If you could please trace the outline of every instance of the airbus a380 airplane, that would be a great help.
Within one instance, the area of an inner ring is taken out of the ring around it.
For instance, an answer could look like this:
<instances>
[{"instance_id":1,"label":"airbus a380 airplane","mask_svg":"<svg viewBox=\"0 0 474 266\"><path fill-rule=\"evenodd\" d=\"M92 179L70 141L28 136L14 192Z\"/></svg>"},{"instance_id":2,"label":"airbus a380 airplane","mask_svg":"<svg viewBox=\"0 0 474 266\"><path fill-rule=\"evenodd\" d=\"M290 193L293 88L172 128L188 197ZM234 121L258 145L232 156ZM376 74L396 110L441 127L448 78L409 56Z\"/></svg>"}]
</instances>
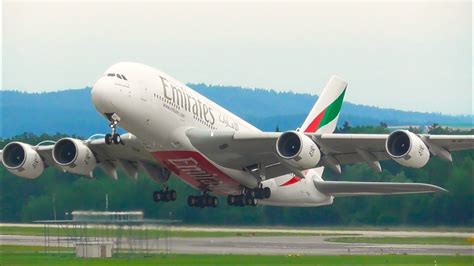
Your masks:
<instances>
[{"instance_id":1,"label":"airbus a380 airplane","mask_svg":"<svg viewBox=\"0 0 474 266\"><path fill-rule=\"evenodd\" d=\"M304 122L299 129L282 133L278 132L263 132L175 79L151 67L136 63L118 63L109 68L92 88L92 100L96 108L110 123L112 133L100 139L91 138L87 140L64 138L51 145L38 144L34 146L18 142L8 143L1 152L2 164L13 174L26 178L33 179L41 175L45 167L52 166L73 173L90 177L97 165L116 180L118 167L122 168L127 175L136 178L139 171L144 171L155 181L166 185L171 173L202 192L199 196L188 196L188 205L198 207L215 207L218 203L215 195L227 195L228 204L235 206L253 206L260 204L287 206L318 206L332 204L334 197L347 196L439 192L445 189L430 184L408 183L323 181L322 174L326 166L340 174L342 164L366 163L376 171L381 171L380 160L392 159L404 166L419 168L425 165L432 155L451 161L451 151L472 149L474 144L473 136L418 135L405 130L394 131L390 134L333 134L347 87L347 83L336 76L331 78ZM164 185L163 189L152 194L155 202L176 200L177 193ZM115 132L118 125L131 133L120 135Z\"/></svg>"}]
</instances>

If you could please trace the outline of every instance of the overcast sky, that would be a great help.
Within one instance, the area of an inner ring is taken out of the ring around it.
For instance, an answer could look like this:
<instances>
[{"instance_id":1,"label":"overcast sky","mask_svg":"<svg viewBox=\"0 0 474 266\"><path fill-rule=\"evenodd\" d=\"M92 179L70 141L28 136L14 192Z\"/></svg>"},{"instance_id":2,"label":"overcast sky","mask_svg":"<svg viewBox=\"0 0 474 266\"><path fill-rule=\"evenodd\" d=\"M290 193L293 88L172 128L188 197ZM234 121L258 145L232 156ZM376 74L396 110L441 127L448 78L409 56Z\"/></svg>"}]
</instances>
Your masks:
<instances>
[{"instance_id":1,"label":"overcast sky","mask_svg":"<svg viewBox=\"0 0 474 266\"><path fill-rule=\"evenodd\" d=\"M16 89L24 91L48 91L91 86L107 67L119 61L135 61L153 66L184 82L266 88L318 94L330 76L335 73L349 82L346 98L350 102L409 110L462 114L472 114L472 2L384 2L380 3L368 2L258 3L228 3L100 2L19 2L3 1L2 89Z\"/></svg>"}]
</instances>

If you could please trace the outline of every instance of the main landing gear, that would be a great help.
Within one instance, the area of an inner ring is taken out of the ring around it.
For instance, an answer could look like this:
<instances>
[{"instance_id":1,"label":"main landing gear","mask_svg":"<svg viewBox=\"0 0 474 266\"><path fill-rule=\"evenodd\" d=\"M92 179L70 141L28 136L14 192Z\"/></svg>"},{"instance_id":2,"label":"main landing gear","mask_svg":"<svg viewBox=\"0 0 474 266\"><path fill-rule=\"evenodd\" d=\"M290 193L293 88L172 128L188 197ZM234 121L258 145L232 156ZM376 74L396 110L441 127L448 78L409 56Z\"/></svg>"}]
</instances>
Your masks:
<instances>
[{"instance_id":1,"label":"main landing gear","mask_svg":"<svg viewBox=\"0 0 474 266\"><path fill-rule=\"evenodd\" d=\"M162 201L163 202L175 201L177 198L177 192L174 190L169 190L168 186L164 189L159 191L154 191L153 194L153 198L154 202L158 202Z\"/></svg>"},{"instance_id":2,"label":"main landing gear","mask_svg":"<svg viewBox=\"0 0 474 266\"><path fill-rule=\"evenodd\" d=\"M258 202L259 199L265 199L270 198L271 194L271 191L269 187L263 187L260 183L259 186L256 188L251 189L247 187L243 188L242 193L239 195L228 195L227 200L228 205L233 206L241 206L239 207L248 206L256 206Z\"/></svg>"},{"instance_id":3,"label":"main landing gear","mask_svg":"<svg viewBox=\"0 0 474 266\"><path fill-rule=\"evenodd\" d=\"M116 133L118 123L120 122L120 117L114 113L110 115L110 121L111 121L109 125L111 129L111 134L106 134L105 137L105 142L107 145L114 144L123 144L120 134Z\"/></svg>"},{"instance_id":4,"label":"main landing gear","mask_svg":"<svg viewBox=\"0 0 474 266\"><path fill-rule=\"evenodd\" d=\"M206 192L199 196L189 196L187 202L189 207L200 207L198 208L212 207L214 208L218 206L218 201L217 197L208 195L209 194Z\"/></svg>"},{"instance_id":5,"label":"main landing gear","mask_svg":"<svg viewBox=\"0 0 474 266\"><path fill-rule=\"evenodd\" d=\"M241 206L239 207L248 206L256 206L258 202L259 201L255 198L247 195L240 194L242 195L228 195L227 200L228 205L233 206Z\"/></svg>"}]
</instances>

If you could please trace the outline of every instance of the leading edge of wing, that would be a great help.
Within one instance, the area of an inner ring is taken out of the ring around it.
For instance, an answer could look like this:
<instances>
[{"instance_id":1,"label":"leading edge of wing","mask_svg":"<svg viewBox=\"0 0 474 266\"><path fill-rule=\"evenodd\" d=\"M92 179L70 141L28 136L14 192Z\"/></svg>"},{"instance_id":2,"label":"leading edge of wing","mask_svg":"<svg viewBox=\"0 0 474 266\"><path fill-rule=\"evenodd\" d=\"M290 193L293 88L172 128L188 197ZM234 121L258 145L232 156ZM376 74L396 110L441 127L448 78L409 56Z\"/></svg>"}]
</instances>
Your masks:
<instances>
[{"instance_id":1,"label":"leading edge of wing","mask_svg":"<svg viewBox=\"0 0 474 266\"><path fill-rule=\"evenodd\" d=\"M315 179L314 184L319 191L325 194L333 196L351 196L374 195L388 195L401 194L424 193L449 192L443 188L439 187L435 185L423 183L406 183L384 182L360 182L338 181L316 181Z\"/></svg>"}]
</instances>

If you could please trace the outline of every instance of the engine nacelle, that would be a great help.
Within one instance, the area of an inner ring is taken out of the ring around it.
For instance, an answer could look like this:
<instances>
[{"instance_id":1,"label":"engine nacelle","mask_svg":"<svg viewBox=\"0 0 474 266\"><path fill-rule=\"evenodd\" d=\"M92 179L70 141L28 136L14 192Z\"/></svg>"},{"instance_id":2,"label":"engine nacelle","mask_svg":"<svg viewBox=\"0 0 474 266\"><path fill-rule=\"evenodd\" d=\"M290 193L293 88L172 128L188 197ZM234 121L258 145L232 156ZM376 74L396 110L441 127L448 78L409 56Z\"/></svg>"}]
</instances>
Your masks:
<instances>
[{"instance_id":1,"label":"engine nacelle","mask_svg":"<svg viewBox=\"0 0 474 266\"><path fill-rule=\"evenodd\" d=\"M63 138L57 142L54 146L52 153L54 161L65 171L81 175L90 176L97 164L96 158L91 150L81 140L70 138Z\"/></svg>"},{"instance_id":2,"label":"engine nacelle","mask_svg":"<svg viewBox=\"0 0 474 266\"><path fill-rule=\"evenodd\" d=\"M32 149L34 148L28 144L23 143L19 142L11 142L4 147L2 155L2 162L5 167L10 172L14 175L30 179L34 179L41 175L44 169L44 165L43 161L41 157L36 150Z\"/></svg>"},{"instance_id":3,"label":"engine nacelle","mask_svg":"<svg viewBox=\"0 0 474 266\"><path fill-rule=\"evenodd\" d=\"M421 138L415 134L406 130L399 130L391 133L386 141L386 150L393 160L402 165L409 167L416 168L420 168L427 164L430 158L430 153L428 148Z\"/></svg>"},{"instance_id":4,"label":"engine nacelle","mask_svg":"<svg viewBox=\"0 0 474 266\"><path fill-rule=\"evenodd\" d=\"M302 170L313 168L318 164L321 158L321 154L319 149L315 143L311 139L311 138L301 133L294 131L289 131L280 135L276 143L276 150L279 156L285 160L289 164L298 168Z\"/></svg>"}]
</instances>

